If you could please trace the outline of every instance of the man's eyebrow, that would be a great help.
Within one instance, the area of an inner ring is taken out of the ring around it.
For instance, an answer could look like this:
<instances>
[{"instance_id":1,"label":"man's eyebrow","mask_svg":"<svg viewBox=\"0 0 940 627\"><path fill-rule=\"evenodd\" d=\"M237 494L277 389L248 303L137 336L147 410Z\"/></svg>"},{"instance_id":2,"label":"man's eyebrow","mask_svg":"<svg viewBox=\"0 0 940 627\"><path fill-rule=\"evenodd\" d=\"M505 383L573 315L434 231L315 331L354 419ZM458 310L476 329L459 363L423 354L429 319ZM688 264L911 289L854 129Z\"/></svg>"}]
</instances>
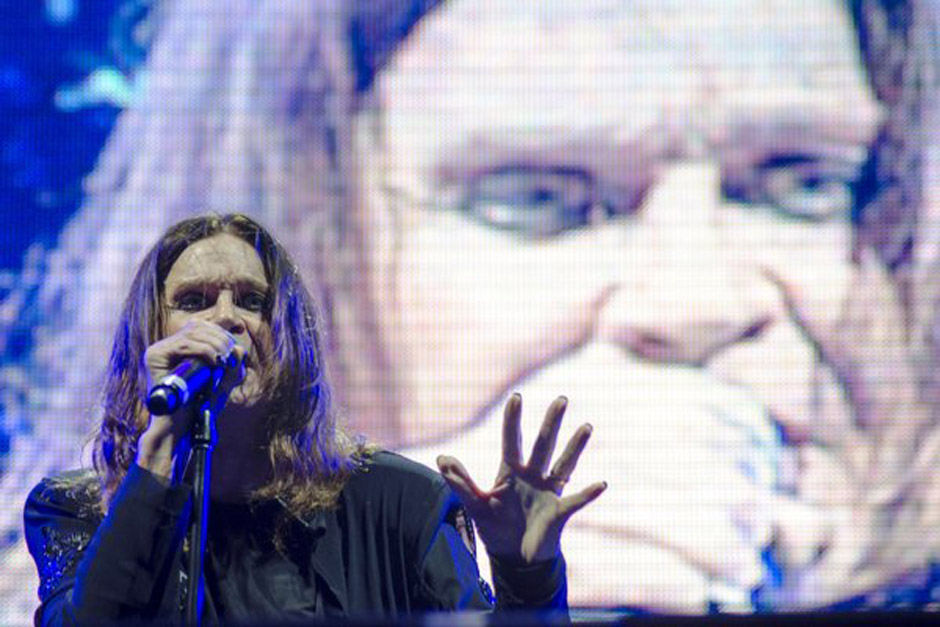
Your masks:
<instances>
[{"instance_id":1,"label":"man's eyebrow","mask_svg":"<svg viewBox=\"0 0 940 627\"><path fill-rule=\"evenodd\" d=\"M252 277L236 277L235 279L223 281L218 281L210 279L190 279L181 281L173 288L173 293L178 293L184 291L205 291L219 287L230 285L239 290L243 290L247 289L265 292L269 289L267 282L261 282Z\"/></svg>"}]
</instances>

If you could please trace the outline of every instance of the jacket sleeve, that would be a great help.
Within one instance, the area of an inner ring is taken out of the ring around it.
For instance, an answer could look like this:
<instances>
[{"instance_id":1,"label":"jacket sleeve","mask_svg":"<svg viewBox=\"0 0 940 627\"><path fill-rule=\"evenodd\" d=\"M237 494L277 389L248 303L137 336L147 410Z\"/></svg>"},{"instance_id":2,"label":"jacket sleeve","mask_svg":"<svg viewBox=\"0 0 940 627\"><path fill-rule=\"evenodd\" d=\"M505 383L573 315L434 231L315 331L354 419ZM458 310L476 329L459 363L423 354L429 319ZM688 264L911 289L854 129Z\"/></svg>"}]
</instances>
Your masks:
<instances>
[{"instance_id":1,"label":"jacket sleeve","mask_svg":"<svg viewBox=\"0 0 940 627\"><path fill-rule=\"evenodd\" d=\"M477 610L555 612L567 615L567 590L564 558L561 554L550 560L528 564L523 561L490 556L495 590L495 599L479 572L475 557L475 544L469 520L467 534L459 531L461 518L467 520L458 499L446 484L439 489L436 501L427 511L431 514L422 533L420 545L426 548L420 561L421 594L429 610Z\"/></svg>"},{"instance_id":2,"label":"jacket sleeve","mask_svg":"<svg viewBox=\"0 0 940 627\"><path fill-rule=\"evenodd\" d=\"M81 509L81 505L65 491L44 480L31 493L26 501L24 517L26 540L40 575L40 605L33 620L38 625L94 625L128 620L141 621L157 617L168 587L177 587L178 569L172 567L180 551L188 512L189 487L168 487L151 473L132 465L113 499L108 513L100 524Z\"/></svg>"}]
</instances>

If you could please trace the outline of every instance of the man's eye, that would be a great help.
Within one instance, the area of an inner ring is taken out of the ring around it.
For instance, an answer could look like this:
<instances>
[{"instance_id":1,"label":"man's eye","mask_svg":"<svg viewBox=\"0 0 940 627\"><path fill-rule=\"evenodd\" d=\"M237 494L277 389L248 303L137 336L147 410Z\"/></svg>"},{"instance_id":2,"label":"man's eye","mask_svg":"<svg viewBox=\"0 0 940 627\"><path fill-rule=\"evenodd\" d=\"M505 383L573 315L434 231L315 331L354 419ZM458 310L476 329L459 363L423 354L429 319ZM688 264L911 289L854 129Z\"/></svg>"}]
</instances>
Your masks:
<instances>
[{"instance_id":1,"label":"man's eye","mask_svg":"<svg viewBox=\"0 0 940 627\"><path fill-rule=\"evenodd\" d=\"M850 213L853 202L852 186L857 174L857 166L846 163L831 163L809 158L774 159L758 166L743 184L732 186L726 185L724 192L729 198L767 207L785 218L810 222L823 222L846 218Z\"/></svg>"},{"instance_id":2,"label":"man's eye","mask_svg":"<svg viewBox=\"0 0 940 627\"><path fill-rule=\"evenodd\" d=\"M572 169L547 169L525 166L515 166L487 173L476 179L464 199L462 209L469 216L491 226L530 237L546 237L586 225L590 218L590 212L596 201L592 178L583 171Z\"/></svg>"},{"instance_id":3,"label":"man's eye","mask_svg":"<svg viewBox=\"0 0 940 627\"><path fill-rule=\"evenodd\" d=\"M205 294L194 292L189 292L177 297L174 302L174 308L184 311L199 311L205 309L208 305L208 300Z\"/></svg>"},{"instance_id":4,"label":"man's eye","mask_svg":"<svg viewBox=\"0 0 940 627\"><path fill-rule=\"evenodd\" d=\"M239 306L244 309L253 312L260 313L265 311L267 307L267 296L258 292L252 292L239 298Z\"/></svg>"}]
</instances>

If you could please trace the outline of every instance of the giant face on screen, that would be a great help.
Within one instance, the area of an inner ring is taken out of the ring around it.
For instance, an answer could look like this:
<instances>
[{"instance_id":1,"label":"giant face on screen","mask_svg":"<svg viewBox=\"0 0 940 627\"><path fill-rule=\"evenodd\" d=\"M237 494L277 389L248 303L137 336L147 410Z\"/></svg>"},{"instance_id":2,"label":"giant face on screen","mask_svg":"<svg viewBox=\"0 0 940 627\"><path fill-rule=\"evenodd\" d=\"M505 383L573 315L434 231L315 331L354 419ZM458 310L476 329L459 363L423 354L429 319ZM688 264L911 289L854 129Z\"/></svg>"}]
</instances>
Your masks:
<instances>
[{"instance_id":1,"label":"giant face on screen","mask_svg":"<svg viewBox=\"0 0 940 627\"><path fill-rule=\"evenodd\" d=\"M373 296L395 379L403 440L412 454L430 463L438 452L454 452L485 478L498 463L500 401L519 390L532 409L542 407L558 392L570 396L570 413L594 424L596 434L579 472L584 482L604 478L612 485L602 500L569 524L566 542L573 602L700 610L711 604L746 610L768 575L765 550L778 531L811 554L821 523L782 496L795 464L794 447L820 421L847 421L853 412L803 322L787 306L788 294L796 294L816 326L837 324L852 280L852 187L879 124L880 111L867 85L848 15L835 3L689 2L486 2L455 0L423 19L376 82L373 105L360 114L357 145L367 220L380 233L369 264L380 269Z\"/></svg>"}]
</instances>

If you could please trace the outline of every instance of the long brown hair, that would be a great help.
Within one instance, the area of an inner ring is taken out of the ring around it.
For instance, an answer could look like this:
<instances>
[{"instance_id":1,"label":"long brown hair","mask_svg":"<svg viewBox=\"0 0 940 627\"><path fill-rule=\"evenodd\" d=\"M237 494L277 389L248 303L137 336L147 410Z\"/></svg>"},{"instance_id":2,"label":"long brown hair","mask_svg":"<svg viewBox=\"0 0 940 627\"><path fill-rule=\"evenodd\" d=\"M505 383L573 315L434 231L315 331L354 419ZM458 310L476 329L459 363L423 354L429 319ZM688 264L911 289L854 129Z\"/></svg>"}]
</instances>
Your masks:
<instances>
[{"instance_id":1,"label":"long brown hair","mask_svg":"<svg viewBox=\"0 0 940 627\"><path fill-rule=\"evenodd\" d=\"M165 315L163 284L177 258L193 243L225 232L252 244L261 259L271 292L266 316L274 339L270 354L263 357L263 379L270 382L272 412L269 419L267 448L274 478L253 493L255 498L280 498L296 515L331 505L364 451L362 442L348 433L338 421L322 361L322 339L316 307L287 251L259 224L241 213L194 217L172 225L146 255L138 268L121 313L103 388L103 415L92 445L93 464L101 483L101 504L105 508L136 456L138 439L147 426L149 417L143 406L147 382L142 360L146 348L163 336Z\"/></svg>"}]
</instances>

